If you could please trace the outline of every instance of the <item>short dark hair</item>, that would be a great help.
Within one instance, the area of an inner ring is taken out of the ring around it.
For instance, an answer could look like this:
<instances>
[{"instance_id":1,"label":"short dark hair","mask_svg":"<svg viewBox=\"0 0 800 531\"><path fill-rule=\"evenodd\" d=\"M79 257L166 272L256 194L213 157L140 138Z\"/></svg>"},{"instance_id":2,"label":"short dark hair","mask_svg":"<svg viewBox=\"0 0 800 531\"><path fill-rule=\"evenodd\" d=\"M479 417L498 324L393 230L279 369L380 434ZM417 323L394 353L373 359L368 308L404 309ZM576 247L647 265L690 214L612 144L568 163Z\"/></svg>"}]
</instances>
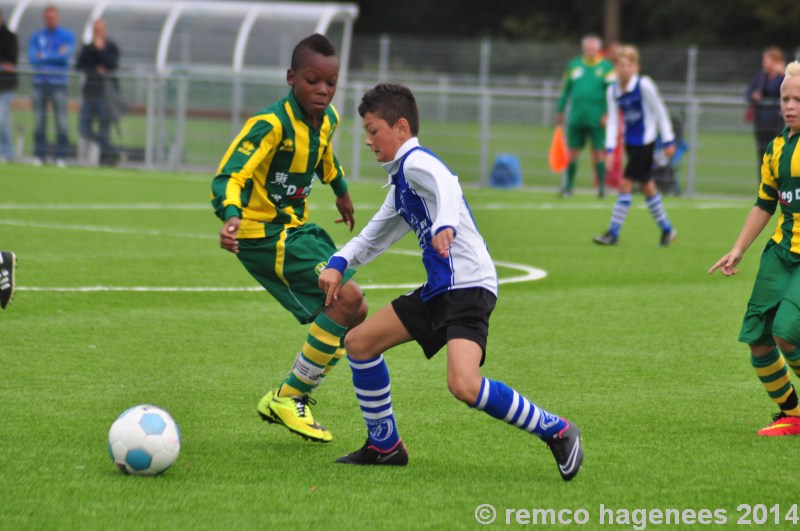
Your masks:
<instances>
[{"instance_id":1,"label":"short dark hair","mask_svg":"<svg viewBox=\"0 0 800 531\"><path fill-rule=\"evenodd\" d=\"M395 125L400 118L404 118L408 121L412 135L417 136L419 131L419 111L413 94L409 88L399 84L381 83L365 93L358 108L359 115L363 118L366 113L372 113L384 120L391 126Z\"/></svg>"},{"instance_id":2,"label":"short dark hair","mask_svg":"<svg viewBox=\"0 0 800 531\"><path fill-rule=\"evenodd\" d=\"M291 69L296 70L300 68L310 54L319 54L328 57L337 56L337 50L333 42L327 37L318 33L316 33L301 40L294 48L291 59Z\"/></svg>"}]
</instances>

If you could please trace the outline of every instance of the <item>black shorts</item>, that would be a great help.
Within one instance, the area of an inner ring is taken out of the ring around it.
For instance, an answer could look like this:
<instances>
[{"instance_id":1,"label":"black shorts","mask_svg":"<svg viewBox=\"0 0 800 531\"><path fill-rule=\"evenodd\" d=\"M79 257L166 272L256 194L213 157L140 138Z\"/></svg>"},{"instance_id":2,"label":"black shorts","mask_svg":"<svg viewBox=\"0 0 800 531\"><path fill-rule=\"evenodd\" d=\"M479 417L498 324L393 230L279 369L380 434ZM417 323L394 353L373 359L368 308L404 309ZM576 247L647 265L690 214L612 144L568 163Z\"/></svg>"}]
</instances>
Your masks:
<instances>
[{"instance_id":1,"label":"black shorts","mask_svg":"<svg viewBox=\"0 0 800 531\"><path fill-rule=\"evenodd\" d=\"M630 180L644 183L650 180L653 162L655 142L644 146L638 146L626 145L625 149L627 157L627 162L623 173L624 177Z\"/></svg>"},{"instance_id":2,"label":"black shorts","mask_svg":"<svg viewBox=\"0 0 800 531\"><path fill-rule=\"evenodd\" d=\"M452 290L439 294L426 302L421 299L421 287L414 291L399 297L392 302L393 309L413 339L421 346L426 357L431 358L451 339L466 339L476 342L481 346L483 353L480 364L484 364L488 334L489 319L497 300L493 293L483 288L472 288Z\"/></svg>"}]
</instances>

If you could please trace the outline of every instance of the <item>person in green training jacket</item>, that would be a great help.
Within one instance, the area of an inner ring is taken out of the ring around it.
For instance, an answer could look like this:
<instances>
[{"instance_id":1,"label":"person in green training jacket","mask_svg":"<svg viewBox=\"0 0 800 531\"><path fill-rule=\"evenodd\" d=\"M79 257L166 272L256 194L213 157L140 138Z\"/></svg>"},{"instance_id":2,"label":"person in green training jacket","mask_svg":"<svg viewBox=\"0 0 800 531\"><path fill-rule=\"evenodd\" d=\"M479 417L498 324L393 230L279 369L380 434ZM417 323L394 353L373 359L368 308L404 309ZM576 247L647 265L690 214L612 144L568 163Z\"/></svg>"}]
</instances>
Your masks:
<instances>
[{"instance_id":1,"label":"person in green training jacket","mask_svg":"<svg viewBox=\"0 0 800 531\"><path fill-rule=\"evenodd\" d=\"M353 270L345 271L340 295L335 304L325 306L326 294L318 287L318 276L336 250L334 242L323 228L309 221L308 198L315 181L328 185L336 197L334 204L342 217L336 221L346 224L352 232L354 225L354 210L342 168L334 154L332 139L339 122L339 115L331 103L336 91L340 64L335 45L325 36L315 33L299 42L293 52L286 82L291 88L287 96L250 118L228 148L213 179L211 199L216 214L224 223L220 233L220 247L235 254L244 267L273 297L301 323L309 325L307 337L288 374L258 402L257 411L264 421L280 425L313 442L329 442L333 436L326 427L316 422L310 408L315 402L309 395L318 386L345 353L343 342L344 334L366 318L367 306L360 288L351 278ZM292 348L275 340L265 321L263 350L270 353ZM233 323L228 335L235 335L242 330Z\"/></svg>"},{"instance_id":2,"label":"person in green training jacket","mask_svg":"<svg viewBox=\"0 0 800 531\"><path fill-rule=\"evenodd\" d=\"M614 77L613 64L602 56L602 41L598 35L588 34L582 38L582 55L574 58L569 62L563 76L563 88L557 104L556 125L563 125L565 111L569 102L569 111L566 126L569 162L561 192L564 198L572 194L580 151L588 140L591 144L591 157L600 198L605 195L605 163L604 159L606 102L605 96L607 87Z\"/></svg>"}]
</instances>

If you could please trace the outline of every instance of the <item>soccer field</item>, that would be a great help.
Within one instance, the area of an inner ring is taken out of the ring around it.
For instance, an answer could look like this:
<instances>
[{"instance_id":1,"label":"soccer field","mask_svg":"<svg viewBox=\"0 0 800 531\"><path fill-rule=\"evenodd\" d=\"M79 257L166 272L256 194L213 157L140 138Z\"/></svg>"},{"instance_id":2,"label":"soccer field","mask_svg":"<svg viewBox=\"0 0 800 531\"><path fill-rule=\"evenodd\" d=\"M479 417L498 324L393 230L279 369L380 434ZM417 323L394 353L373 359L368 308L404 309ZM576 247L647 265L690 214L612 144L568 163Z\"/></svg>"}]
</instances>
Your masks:
<instances>
[{"instance_id":1,"label":"soccer field","mask_svg":"<svg viewBox=\"0 0 800 531\"><path fill-rule=\"evenodd\" d=\"M414 344L399 347L385 356L393 379L394 413L411 458L407 468L357 468L334 464L335 458L360 447L366 435L346 364L342 362L316 394L315 416L332 430L335 439L326 445L309 443L257 418L256 403L286 372L307 331L252 281L236 258L218 248L219 224L208 202L210 175L5 165L0 172L0 249L16 251L18 291L12 306L0 315L0 435L0 529L472 529L550 523L563 527L634 529L677 528L676 521L699 524L708 510L707 528L735 527L740 516L760 523L762 503L769 527L789 526L797 488L792 466L797 439L757 437L775 409L749 365L747 348L735 340L763 246L773 226L754 244L735 277L707 276L708 267L730 248L753 201L666 198L666 209L681 236L668 250L657 247L659 233L638 195L616 248L598 247L590 239L606 229L614 199L580 195L568 200L527 190L464 190L503 279L518 280L536 268L548 273L544 279L503 283L491 326L485 376L506 382L543 407L572 419L584 431L584 469L571 483L562 482L550 452L538 439L458 403L447 391L444 355L427 362ZM183 434L181 455L171 469L159 477L124 477L112 464L106 446L107 429L122 410L139 403L153 403L172 412ZM402 253L388 253L356 274L373 312L424 278L419 258ZM327 228L338 245L348 241L347 229L332 222L336 215L331 191L318 183L312 197L312 220ZM379 206L385 192L377 182L350 183L359 228ZM475 518L492 514L489 503L497 513L493 524L481 527ZM406 237L397 249L413 251L416 242Z\"/></svg>"}]
</instances>

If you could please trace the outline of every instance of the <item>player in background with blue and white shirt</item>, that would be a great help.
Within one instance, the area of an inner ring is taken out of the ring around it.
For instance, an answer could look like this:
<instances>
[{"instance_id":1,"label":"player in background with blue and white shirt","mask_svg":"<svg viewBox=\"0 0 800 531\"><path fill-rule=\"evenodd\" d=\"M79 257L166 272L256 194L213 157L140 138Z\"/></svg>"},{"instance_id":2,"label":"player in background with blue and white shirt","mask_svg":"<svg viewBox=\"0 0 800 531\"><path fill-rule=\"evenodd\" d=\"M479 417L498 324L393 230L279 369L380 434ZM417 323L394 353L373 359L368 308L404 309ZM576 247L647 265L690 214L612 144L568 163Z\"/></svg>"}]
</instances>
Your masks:
<instances>
[{"instance_id":1,"label":"player in background with blue and white shirt","mask_svg":"<svg viewBox=\"0 0 800 531\"><path fill-rule=\"evenodd\" d=\"M496 270L464 197L457 178L432 152L420 146L418 139L419 120L416 102L410 90L402 85L379 84L363 96L359 109L366 135L366 142L389 175L390 190L382 206L363 230L331 258L319 278L319 285L327 293L326 304L336 301L345 269L367 264L412 230L417 237L428 282L414 291L399 297L345 335L345 347L352 370L354 387L368 431L368 439L362 448L337 460L341 463L367 465L407 465L408 452L399 435L392 408L389 374L382 353L397 345L414 340L421 345L426 357L430 358L447 345L447 386L456 398L499 419L536 435L548 444L557 462L562 479L569 480L579 472L583 456L579 428L568 421L541 408L504 383L482 377L480 368L485 358L489 319L496 303L498 284Z\"/></svg>"},{"instance_id":2,"label":"player in background with blue and white shirt","mask_svg":"<svg viewBox=\"0 0 800 531\"><path fill-rule=\"evenodd\" d=\"M669 220L663 205L661 196L651 175L656 138L660 135L664 154L669 160L675 154L675 138L669 114L654 82L650 77L640 74L639 51L634 46L626 45L618 48L616 65L617 81L608 87L607 94L608 114L606 136L607 167L611 167L620 127L624 128L624 145L627 159L619 189L619 194L613 209L611 222L606 234L594 237L594 242L603 245L613 245L617 243L620 231L630 208L634 183L638 182L651 215L661 230L660 245L667 248L677 235ZM624 125L619 123L619 109L623 113Z\"/></svg>"}]
</instances>

